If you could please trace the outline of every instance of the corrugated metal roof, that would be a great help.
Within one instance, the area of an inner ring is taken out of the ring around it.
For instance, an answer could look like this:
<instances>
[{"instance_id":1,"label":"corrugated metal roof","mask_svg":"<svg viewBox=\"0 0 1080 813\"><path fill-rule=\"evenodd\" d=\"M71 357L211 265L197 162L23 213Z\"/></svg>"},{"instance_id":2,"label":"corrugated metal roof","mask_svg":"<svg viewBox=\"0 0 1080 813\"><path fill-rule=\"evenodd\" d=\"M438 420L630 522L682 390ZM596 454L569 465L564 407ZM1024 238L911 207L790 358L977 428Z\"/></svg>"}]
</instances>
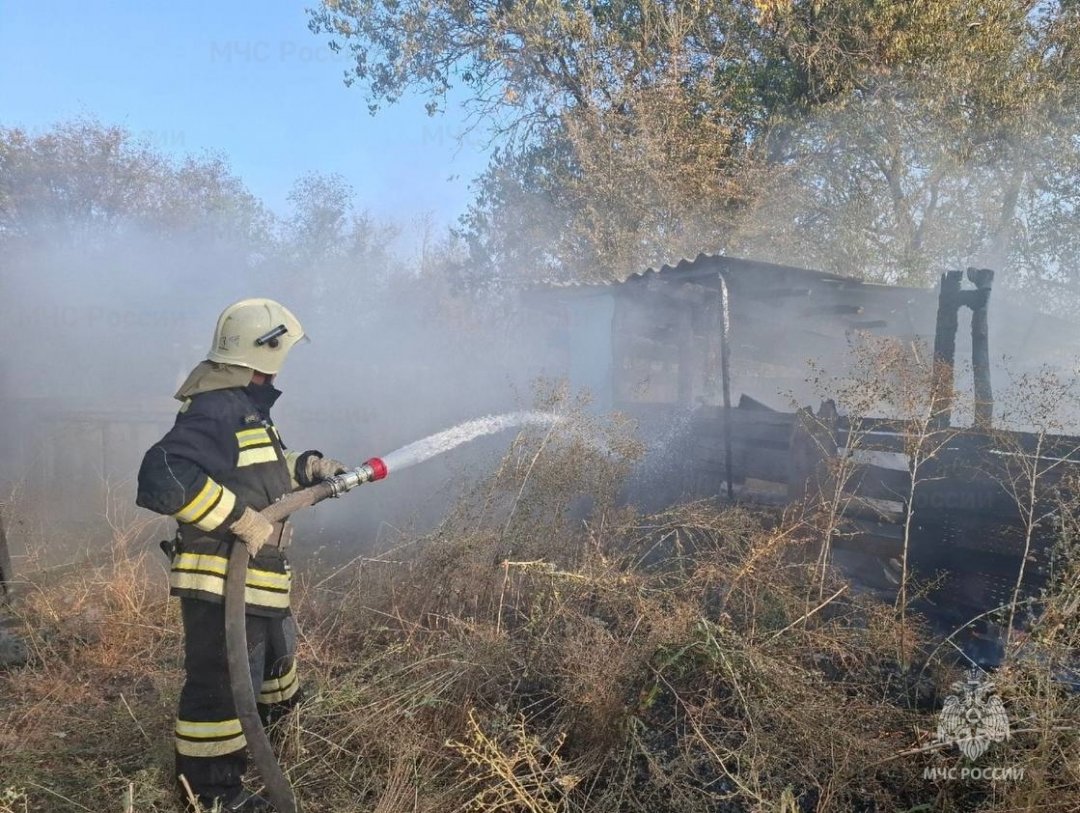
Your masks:
<instances>
[{"instance_id":1,"label":"corrugated metal roof","mask_svg":"<svg viewBox=\"0 0 1080 813\"><path fill-rule=\"evenodd\" d=\"M605 289L624 284L634 284L663 276L682 279L697 277L709 277L721 271L740 274L751 273L782 275L820 282L834 282L842 285L865 286L911 290L921 290L864 281L860 278L793 266L717 254L701 253L692 259L684 257L673 264L666 264L658 268L649 268L632 273L623 279L590 282L570 280L544 281L539 287L554 289L577 289L588 290Z\"/></svg>"}]
</instances>

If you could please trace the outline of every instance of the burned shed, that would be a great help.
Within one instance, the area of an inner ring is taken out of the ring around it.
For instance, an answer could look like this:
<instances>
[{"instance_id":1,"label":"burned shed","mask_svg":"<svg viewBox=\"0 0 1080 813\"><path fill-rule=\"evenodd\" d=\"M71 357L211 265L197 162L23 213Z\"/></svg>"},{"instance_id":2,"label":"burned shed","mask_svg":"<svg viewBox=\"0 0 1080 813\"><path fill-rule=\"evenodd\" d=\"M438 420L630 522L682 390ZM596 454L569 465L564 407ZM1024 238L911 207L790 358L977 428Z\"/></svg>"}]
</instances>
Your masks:
<instances>
[{"instance_id":1,"label":"burned shed","mask_svg":"<svg viewBox=\"0 0 1080 813\"><path fill-rule=\"evenodd\" d=\"M633 496L653 508L687 498L727 498L808 505L829 489L842 508L842 522L835 531L835 547L847 550L864 576L889 577L891 562L906 550L934 615L944 624L957 625L1010 601L1015 591L1031 597L1046 580L1057 533L1049 496L1080 469L1080 437L995 429L992 383L1046 363L1071 367L1080 352L1061 322L1000 295L991 307L992 271L947 272L938 289L889 286L824 272L720 256L705 256L637 274L618 284L560 289L554 295L610 315L610 405L639 419L647 436L665 438L667 468ZM811 381L814 364L837 374L849 360L849 347L856 334L891 337L913 351L934 353L936 391L927 393L933 416L921 429L934 454L921 455L912 425L893 416L841 414ZM1024 523L1021 488L1031 476L1039 478L1038 524ZM975 396L952 401L954 375L959 386Z\"/></svg>"}]
</instances>

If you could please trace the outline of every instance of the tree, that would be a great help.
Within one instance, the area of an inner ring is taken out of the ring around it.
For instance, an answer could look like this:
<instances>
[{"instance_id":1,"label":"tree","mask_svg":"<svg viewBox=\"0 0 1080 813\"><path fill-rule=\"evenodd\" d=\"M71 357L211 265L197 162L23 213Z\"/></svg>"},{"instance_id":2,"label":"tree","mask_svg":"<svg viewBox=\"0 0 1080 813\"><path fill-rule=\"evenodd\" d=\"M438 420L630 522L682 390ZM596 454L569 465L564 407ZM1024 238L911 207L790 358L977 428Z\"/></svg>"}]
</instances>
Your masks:
<instances>
[{"instance_id":1,"label":"tree","mask_svg":"<svg viewBox=\"0 0 1080 813\"><path fill-rule=\"evenodd\" d=\"M0 241L28 246L34 244L87 248L102 246L127 234L193 234L219 241L255 243L265 241L271 228L271 217L219 156L189 157L178 162L166 157L122 127L105 125L93 119L74 119L35 136L20 128L0 128Z\"/></svg>"},{"instance_id":2,"label":"tree","mask_svg":"<svg viewBox=\"0 0 1080 813\"><path fill-rule=\"evenodd\" d=\"M532 276L608 277L646 257L665 258L672 245L698 246L702 230L711 238L725 226L730 197L740 198L744 184L734 182L754 146L755 110L751 102L755 65L749 33L755 13L743 4L594 3L548 1L539 3L326 3L312 15L312 29L330 35L332 49L348 48L356 59L352 77L366 86L371 107L396 100L408 87L427 93L430 110L437 110L447 89L457 80L468 89L476 126L488 126L501 147L480 185L480 199L465 222L474 246L484 249L477 259ZM714 82L718 66L740 77L740 81Z\"/></svg>"},{"instance_id":3,"label":"tree","mask_svg":"<svg viewBox=\"0 0 1080 813\"><path fill-rule=\"evenodd\" d=\"M121 127L105 125L91 118L60 123L38 134L15 127L0 129L0 289L4 308L0 338L20 348L10 367L6 387L25 396L78 392L87 400L129 392L141 381L159 381L190 363L193 348L204 348L205 326L195 323L199 298L212 310L248 291L256 271L264 271L267 256L274 252L274 220L219 156L207 155L175 159L156 150ZM63 369L62 377L43 374L42 370ZM152 343L157 352L138 352Z\"/></svg>"},{"instance_id":4,"label":"tree","mask_svg":"<svg viewBox=\"0 0 1080 813\"><path fill-rule=\"evenodd\" d=\"M814 17L813 6L778 2L769 23L786 42L798 75L818 74L809 84L844 90L810 116L777 128L773 153L779 171L758 219L746 223L747 243L779 255L809 257L821 265L854 273L868 269L887 281L928 284L941 267L974 263L1015 272L1005 280L1017 286L1060 276L1076 261L1076 201L1080 154L1075 138L1080 94L1075 56L1080 34L1075 4L967 0L929 4L861 4L870 16L855 29L891 31L891 39L844 49L826 35L829 30L843 30L844 23ZM770 225L779 222L787 226L778 236ZM835 11L845 3L825 5Z\"/></svg>"},{"instance_id":5,"label":"tree","mask_svg":"<svg viewBox=\"0 0 1080 813\"><path fill-rule=\"evenodd\" d=\"M369 311L373 298L399 270L401 263L394 254L394 244L399 235L399 228L392 223L380 221L368 212L356 209L355 192L341 175L312 172L304 175L295 181L288 195L291 211L280 223L275 264L296 289L294 295L299 310L356 317L358 303L365 303Z\"/></svg>"},{"instance_id":6,"label":"tree","mask_svg":"<svg viewBox=\"0 0 1080 813\"><path fill-rule=\"evenodd\" d=\"M751 250L893 280L926 281L928 269L980 252L1022 264L1022 278L1061 273L1075 255L1076 49L1080 33L1076 3L1027 0L944 0L935 3L793 0L670 2L638 0L459 3L455 0L327 0L312 14L310 27L356 61L346 81L364 85L372 110L411 89L427 95L429 110L437 111L452 84L466 88L474 126L485 127L501 148L478 185L479 195L463 224L482 264L531 277L613 278L697 250Z\"/></svg>"},{"instance_id":7,"label":"tree","mask_svg":"<svg viewBox=\"0 0 1080 813\"><path fill-rule=\"evenodd\" d=\"M349 217L352 207L353 191L341 175L309 173L296 180L287 198L293 210L285 225L285 240L296 257L301 261L324 260L333 257L339 257L347 252Z\"/></svg>"}]
</instances>

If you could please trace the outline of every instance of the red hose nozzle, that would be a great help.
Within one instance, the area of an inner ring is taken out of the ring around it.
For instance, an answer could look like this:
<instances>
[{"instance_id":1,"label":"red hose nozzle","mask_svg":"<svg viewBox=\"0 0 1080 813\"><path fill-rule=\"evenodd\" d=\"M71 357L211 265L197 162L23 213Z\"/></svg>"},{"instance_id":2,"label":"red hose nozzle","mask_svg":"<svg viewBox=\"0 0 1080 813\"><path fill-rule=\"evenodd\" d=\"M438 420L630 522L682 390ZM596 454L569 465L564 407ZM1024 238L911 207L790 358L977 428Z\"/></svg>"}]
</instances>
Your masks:
<instances>
[{"instance_id":1,"label":"red hose nozzle","mask_svg":"<svg viewBox=\"0 0 1080 813\"><path fill-rule=\"evenodd\" d=\"M373 473L371 480L375 481L383 479L387 476L388 472L386 465L382 459L374 456L362 465L370 467Z\"/></svg>"},{"instance_id":2,"label":"red hose nozzle","mask_svg":"<svg viewBox=\"0 0 1080 813\"><path fill-rule=\"evenodd\" d=\"M384 479L388 473L388 469L383 459L375 457L370 459L357 468L329 478L327 482L331 485L332 492L331 496L336 497L366 483Z\"/></svg>"}]
</instances>

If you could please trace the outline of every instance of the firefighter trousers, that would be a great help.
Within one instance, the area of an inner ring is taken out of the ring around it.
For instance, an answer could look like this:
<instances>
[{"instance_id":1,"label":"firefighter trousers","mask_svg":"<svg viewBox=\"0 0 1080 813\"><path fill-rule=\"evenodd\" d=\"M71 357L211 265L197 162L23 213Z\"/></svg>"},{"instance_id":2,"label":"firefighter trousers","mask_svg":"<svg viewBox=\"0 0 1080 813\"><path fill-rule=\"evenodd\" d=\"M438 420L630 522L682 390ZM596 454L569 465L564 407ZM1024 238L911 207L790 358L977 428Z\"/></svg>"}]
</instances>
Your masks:
<instances>
[{"instance_id":1,"label":"firefighter trousers","mask_svg":"<svg viewBox=\"0 0 1080 813\"><path fill-rule=\"evenodd\" d=\"M178 779L182 774L201 803L210 804L216 799L230 801L241 791L246 762L246 743L231 694L226 653L224 605L194 598L181 598L181 611L184 630L184 664L186 676L180 696L175 731L176 771ZM247 614L246 621L249 666L263 724L271 724L300 700L295 658L296 628L292 616L268 617Z\"/></svg>"}]
</instances>

